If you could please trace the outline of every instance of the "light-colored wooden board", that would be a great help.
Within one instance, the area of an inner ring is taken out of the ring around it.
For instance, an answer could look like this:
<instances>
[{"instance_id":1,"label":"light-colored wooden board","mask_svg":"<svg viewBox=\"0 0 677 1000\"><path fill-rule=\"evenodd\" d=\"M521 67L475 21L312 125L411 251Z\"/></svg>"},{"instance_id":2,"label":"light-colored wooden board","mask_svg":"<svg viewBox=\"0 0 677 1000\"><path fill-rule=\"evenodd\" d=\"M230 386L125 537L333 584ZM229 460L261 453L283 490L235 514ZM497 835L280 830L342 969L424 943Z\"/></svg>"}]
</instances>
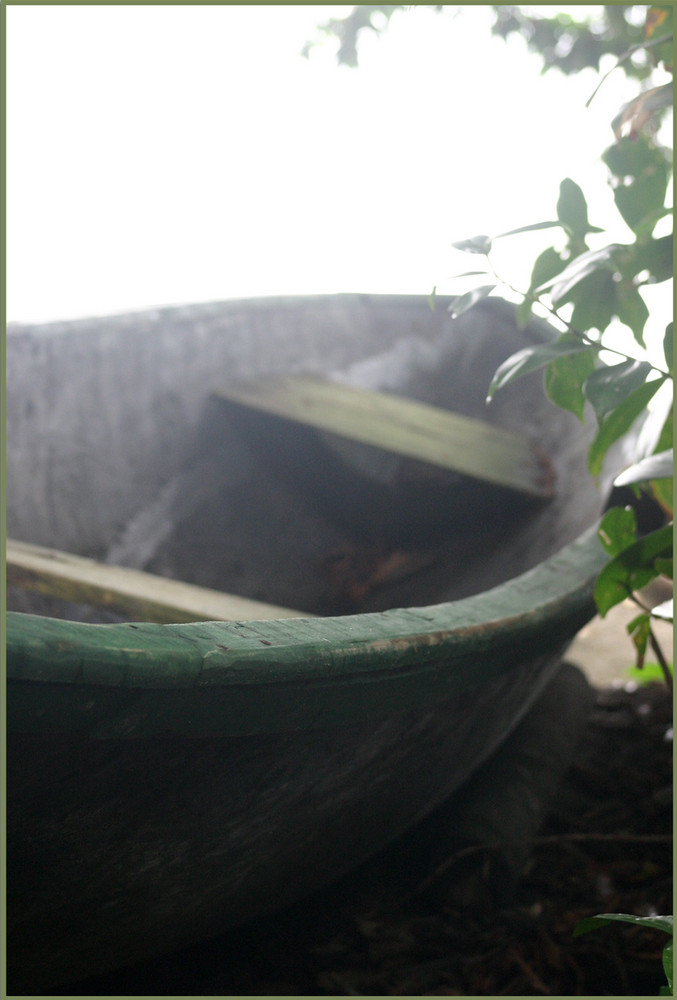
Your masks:
<instances>
[{"instance_id":1,"label":"light-colored wooden board","mask_svg":"<svg viewBox=\"0 0 677 1000\"><path fill-rule=\"evenodd\" d=\"M489 423L387 393L357 389L342 383L324 381L308 376L285 376L231 384L213 393L217 398L338 435L345 438L449 469L495 485L542 498L552 497L552 481L547 464L527 436Z\"/></svg>"},{"instance_id":2,"label":"light-colored wooden board","mask_svg":"<svg viewBox=\"0 0 677 1000\"><path fill-rule=\"evenodd\" d=\"M103 564L90 559L48 548L8 539L6 549L7 584L48 596L109 609L135 620L162 623L178 623L203 620L216 621L235 621L309 617L301 612L161 577L124 567Z\"/></svg>"}]
</instances>

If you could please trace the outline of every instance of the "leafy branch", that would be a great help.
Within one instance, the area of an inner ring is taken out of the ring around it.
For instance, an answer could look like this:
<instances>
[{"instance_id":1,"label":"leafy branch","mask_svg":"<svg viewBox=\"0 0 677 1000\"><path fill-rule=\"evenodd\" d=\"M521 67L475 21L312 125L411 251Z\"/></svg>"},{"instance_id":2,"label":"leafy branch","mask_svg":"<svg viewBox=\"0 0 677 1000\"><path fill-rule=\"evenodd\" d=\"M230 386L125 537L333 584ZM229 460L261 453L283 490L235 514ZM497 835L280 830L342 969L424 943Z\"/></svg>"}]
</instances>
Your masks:
<instances>
[{"instance_id":1,"label":"leafy branch","mask_svg":"<svg viewBox=\"0 0 677 1000\"><path fill-rule=\"evenodd\" d=\"M653 235L659 221L673 214L666 204L672 157L646 134L662 111L673 104L672 86L652 87L624 106L611 124L616 141L604 154L617 211L633 235L633 242L591 249L588 240L604 232L589 223L587 204L581 189L570 177L561 182L556 219L520 227L493 239L483 234L454 244L457 249L486 258L486 268L456 277L483 277L485 282L453 300L449 311L458 316L502 286L521 297L517 318L525 324L536 306L564 327L557 340L522 350L500 365L492 381L488 396L532 371L544 370L544 388L551 401L585 421L591 409L598 426L587 457L591 475L598 476L608 450L642 417L659 390L673 381L673 323L667 325L663 339L664 369L647 359L643 334L649 313L640 289L673 278L673 237ZM555 67L568 74L589 66L598 69L603 54L617 55L616 63L595 88L588 106L615 68L643 80L651 74L651 63L672 72L673 6L664 4L648 8L644 28L634 22L630 6L605 5L598 20L577 21L560 11L552 17L532 16L519 7L494 6L493 34L506 38L515 31L543 58L543 72ZM666 683L672 688L672 673L651 625L655 618L672 620L672 602L650 608L637 593L658 575L673 576L672 523L639 538L634 510L630 507L610 509L599 525L599 539L611 557L596 581L594 595L600 615L629 597L641 611L627 626L635 648L637 667L641 670L648 647L655 653ZM555 227L565 234L565 247L547 246L534 262L528 291L521 293L497 274L490 257L494 240ZM664 421L650 453L616 479L616 485L647 490L667 515L672 516L673 429L671 413ZM374 20L379 13L383 25L399 7L355 7L346 19L332 22L323 29L340 40L339 61L357 65L357 34L366 27L379 32ZM667 984L659 994L673 995L673 917L643 917L620 913L599 914L577 924L577 935L619 920L665 932L670 937L662 953ZM615 319L630 329L643 357L634 357L605 342L604 334ZM608 353L622 360L614 365L605 363ZM641 51L647 59L633 59Z\"/></svg>"},{"instance_id":2,"label":"leafy branch","mask_svg":"<svg viewBox=\"0 0 677 1000\"><path fill-rule=\"evenodd\" d=\"M507 359L498 369L489 388L489 399L507 384L542 368L545 392L552 402L585 421L591 409L598 426L587 457L591 475L598 477L609 449L643 417L658 392L673 381L673 325L667 325L663 340L665 367L648 358L643 334L650 314L641 289L673 278L673 235L654 235L657 224L673 213L665 203L671 172L671 153L654 142L650 134L659 115L673 103L672 86L651 87L622 108L612 123L616 142L603 154L617 211L632 234L632 242L590 246L604 231L590 223L585 195L570 177L561 182L555 220L520 227L496 237L481 235L453 244L459 250L486 257L486 268L456 277L482 276L485 282L452 300L451 313L458 316L502 286L521 297L517 318L525 325L535 307L557 322L562 333L554 342L528 348ZM648 7L644 26L637 23L629 7L606 5L600 15L581 20L559 11L548 17L511 6L494 6L492 33L505 39L517 32L543 59L543 72L555 67L568 74L589 66L598 70L601 57L610 53L617 58L611 71L621 68L626 75L646 79L657 65L672 72L673 7L666 4ZM494 240L555 228L564 235L564 247L548 246L537 256L526 292L520 292L497 273L490 256ZM648 566L632 564L633 552L642 560L649 549L633 537L624 539L631 552L623 557L617 552L598 582L596 594L601 615L612 605L634 594L640 579L652 579L668 565L661 555ZM405 5L359 5L349 9L345 17L327 22L319 31L339 41L338 62L354 66L358 63L358 37L365 31L381 35L394 13L408 10ZM672 464L658 475L654 470L632 479L633 489L648 489L666 513L672 514ZM648 645L657 646L651 627L651 613L642 608L631 633L640 666ZM617 321L630 330L640 353L637 357L609 342L605 332ZM672 460L672 415L664 423L654 448ZM606 73L589 100L589 104L610 74ZM440 13L444 5L425 5ZM605 533L617 530L607 522Z\"/></svg>"},{"instance_id":3,"label":"leafy branch","mask_svg":"<svg viewBox=\"0 0 677 1000\"><path fill-rule=\"evenodd\" d=\"M448 309L454 319L473 306L483 298L489 296L498 285L505 287L525 302L530 299L530 307L537 303L542 310L561 324L582 347L588 347L597 352L603 351L617 356L628 362L639 362L638 358L599 339L595 339L574 327L558 310L541 298L534 298L534 292L516 288L505 276L499 275L490 256L492 245L496 240L523 233L561 226L561 222L544 222L521 227L492 238L481 236L453 243L455 249L473 253L483 253L486 257L487 267L495 280L494 284L481 286L464 295L456 297ZM669 372L647 361L653 371L662 378L669 377ZM460 278L476 275L486 275L488 270L467 272L454 276ZM547 284L536 290L536 295L547 287ZM434 288L431 298L433 303L436 292ZM571 353L575 353L576 349L572 342ZM494 395L491 390L489 399Z\"/></svg>"},{"instance_id":4,"label":"leafy branch","mask_svg":"<svg viewBox=\"0 0 677 1000\"><path fill-rule=\"evenodd\" d=\"M452 244L456 249L486 258L484 270L466 272L458 277L482 276L490 280L451 300L450 313L456 317L492 294L500 284L522 298L517 315L524 324L535 307L556 320L563 329L557 340L518 351L499 366L488 389L488 403L500 389L532 372L544 370L544 389L551 401L584 421L592 408L598 427L589 449L588 464L591 475L599 476L608 450L641 418L660 389L673 381L673 323L666 327L663 344L665 368L647 359L643 332L649 313L640 291L643 286L669 280L672 276L672 236L654 236L655 225L670 212L664 207L670 174L668 153L643 136L633 139L623 137L604 154L618 211L635 236L634 242L591 248L588 240L604 231L590 224L587 204L581 189L570 177L561 182L555 219L520 227L492 238L484 234ZM645 606L635 594L659 574L672 576L672 526L638 539L632 509L609 511L600 527L600 538L612 557L596 582L595 597L600 615L627 598L639 604L641 613L627 626L635 647L637 667L642 668L648 647L654 650L667 684L672 686L672 674L651 626L653 617L663 617ZM490 256L495 240L553 228L564 234L565 247L548 246L535 260L528 290L520 292L497 273ZM617 479L618 485L645 486L667 513L672 513L672 416L664 421L654 453ZM641 356L632 356L604 338L613 320L618 320L631 330ZM613 364L606 363L609 354L622 360Z\"/></svg>"},{"instance_id":5,"label":"leafy branch","mask_svg":"<svg viewBox=\"0 0 677 1000\"><path fill-rule=\"evenodd\" d=\"M637 52L641 50L647 50L670 45L673 40L673 35L671 31L669 34L664 34L657 38L643 40L629 47L617 60L616 64L609 69L600 80L586 104L586 108L590 106L592 102L603 85L612 73L617 69L622 68L623 64L629 60Z\"/></svg>"}]
</instances>

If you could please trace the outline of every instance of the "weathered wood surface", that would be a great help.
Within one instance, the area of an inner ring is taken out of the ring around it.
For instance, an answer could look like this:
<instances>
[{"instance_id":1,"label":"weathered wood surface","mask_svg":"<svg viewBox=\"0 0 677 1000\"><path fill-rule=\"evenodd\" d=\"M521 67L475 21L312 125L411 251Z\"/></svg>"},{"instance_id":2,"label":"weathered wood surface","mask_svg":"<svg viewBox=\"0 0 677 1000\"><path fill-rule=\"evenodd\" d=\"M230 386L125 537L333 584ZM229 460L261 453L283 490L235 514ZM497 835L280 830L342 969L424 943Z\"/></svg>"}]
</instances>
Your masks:
<instances>
[{"instance_id":1,"label":"weathered wood surface","mask_svg":"<svg viewBox=\"0 0 677 1000\"><path fill-rule=\"evenodd\" d=\"M208 739L171 735L139 740L92 739L78 734L13 735L7 761L8 959L8 992L13 995L43 995L77 979L182 948L296 900L345 874L448 797L496 748L557 668L558 655L534 658L488 684L472 685L426 711L410 711L329 729L318 726L302 732Z\"/></svg>"},{"instance_id":2,"label":"weathered wood surface","mask_svg":"<svg viewBox=\"0 0 677 1000\"><path fill-rule=\"evenodd\" d=\"M157 625L151 623L92 625L7 612L7 659L13 695L7 713L10 731L63 732L83 731L96 738L138 739L169 732L203 738L323 728L328 732L355 721L429 708L454 692L473 686L476 690L515 669L519 662L560 649L593 615L593 583L606 555L593 530L521 577L460 601L423 608L396 608L386 612L329 618Z\"/></svg>"},{"instance_id":3,"label":"weathered wood surface","mask_svg":"<svg viewBox=\"0 0 677 1000\"><path fill-rule=\"evenodd\" d=\"M302 612L185 583L121 566L107 565L94 560L23 542L8 539L6 546L7 583L12 586L49 596L115 611L133 620L161 623L232 620L239 621L278 618L296 618L304 616Z\"/></svg>"},{"instance_id":4,"label":"weathered wood surface","mask_svg":"<svg viewBox=\"0 0 677 1000\"><path fill-rule=\"evenodd\" d=\"M365 388L388 392L486 420L485 398L491 375L507 355L552 335L546 327L516 328L512 306L491 298L452 322L441 299L433 313L425 297L351 295L218 303L42 326L10 327L7 338L7 532L10 537L127 566L275 605L325 615L413 606L457 599L520 574L585 530L600 513L604 496L589 481L585 466L586 432L574 415L555 409L544 395L538 373L506 389L493 401L489 416L500 426L528 435L551 460L556 477L555 497L547 502L311 429L234 406L230 415L208 394L224 384L304 371L326 379L339 375ZM57 602L10 588L8 607L60 617L85 615L84 608L60 609ZM398 550L418 572L383 581L379 566ZM356 599L353 579L366 575L368 586ZM266 422L261 434L249 436L250 425Z\"/></svg>"},{"instance_id":5,"label":"weathered wood surface","mask_svg":"<svg viewBox=\"0 0 677 1000\"><path fill-rule=\"evenodd\" d=\"M510 306L489 301L454 321L421 298L351 296L301 300L219 304L10 331L7 352L7 522L10 536L86 555L107 552L122 537L132 544L154 541L133 565L192 583L336 616L333 584L325 579L326 560L374 546L377 560L396 555L421 571L384 582L381 560L367 582L380 584L360 598L358 615L247 622L87 624L7 611L8 926L13 994L34 995L85 975L187 944L299 897L360 863L451 795L497 750L557 667L564 646L593 612L591 586L605 555L592 530L606 499L589 481L585 465L586 433L574 416L557 410L544 398L538 375L506 389L491 411L498 424L527 432L552 461L557 477L556 495L547 503L445 472L444 480L463 479L471 494L441 491L423 512L419 481L410 486L416 517L429 520L425 533L398 532L395 553L374 537L400 484L378 479L384 503L359 533L352 529L364 505L363 478L355 475L355 503L347 518L345 481L326 483L323 491L301 490L298 471L337 472L325 452L299 447L293 456L240 431L252 419L325 443L325 434L238 407L237 420L202 419L210 392L226 382L310 371L326 379L365 363L354 382L484 418L487 381L506 356L550 334L516 327Z\"/></svg>"},{"instance_id":6,"label":"weathered wood surface","mask_svg":"<svg viewBox=\"0 0 677 1000\"><path fill-rule=\"evenodd\" d=\"M388 393L369 391L341 383L304 376L280 376L230 384L214 393L218 398L338 435L342 437L470 476L476 479L542 498L552 497L553 486L546 459L541 457L528 437L496 425Z\"/></svg>"}]
</instances>

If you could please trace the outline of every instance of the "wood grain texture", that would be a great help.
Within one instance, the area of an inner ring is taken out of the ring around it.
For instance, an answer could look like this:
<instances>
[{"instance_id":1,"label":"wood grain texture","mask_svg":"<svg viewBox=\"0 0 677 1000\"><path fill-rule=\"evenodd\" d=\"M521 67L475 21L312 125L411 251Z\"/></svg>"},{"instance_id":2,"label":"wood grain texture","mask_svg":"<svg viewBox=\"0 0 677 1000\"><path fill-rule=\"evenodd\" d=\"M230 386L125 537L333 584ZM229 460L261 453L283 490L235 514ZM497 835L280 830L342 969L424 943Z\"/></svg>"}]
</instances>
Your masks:
<instances>
[{"instance_id":1,"label":"wood grain texture","mask_svg":"<svg viewBox=\"0 0 677 1000\"><path fill-rule=\"evenodd\" d=\"M75 979L182 948L296 900L346 873L448 797L509 733L513 721L537 695L556 667L557 658L537 658L487 685L471 684L427 711L411 711L331 729L311 728L304 732L206 739L167 734L140 740L92 739L82 734L14 735L8 757L8 925L8 992L12 995L41 995Z\"/></svg>"},{"instance_id":2,"label":"wood grain texture","mask_svg":"<svg viewBox=\"0 0 677 1000\"><path fill-rule=\"evenodd\" d=\"M388 393L363 390L345 384L304 376L282 376L265 378L232 384L214 393L218 398L338 435L343 437L464 474L483 481L542 498L552 497L552 486L545 461L538 453L529 438L502 427Z\"/></svg>"},{"instance_id":3,"label":"wood grain texture","mask_svg":"<svg viewBox=\"0 0 677 1000\"><path fill-rule=\"evenodd\" d=\"M427 709L470 683L480 688L534 656L549 655L567 642L593 615L592 586L606 555L593 530L520 578L463 600L447 604L344 617L246 622L213 622L182 625L133 624L93 625L7 612L7 656L12 695L8 708L9 730L66 733L83 730L96 738L137 738L168 732L196 737L227 736L333 727L413 709Z\"/></svg>"},{"instance_id":4,"label":"wood grain texture","mask_svg":"<svg viewBox=\"0 0 677 1000\"><path fill-rule=\"evenodd\" d=\"M13 995L41 995L78 978L185 946L300 898L360 864L451 796L498 750L556 670L567 642L593 614L592 585L606 556L592 529L606 501L585 470L588 429L544 399L539 374L505 390L489 411L491 419L536 441L557 472L557 493L549 503L459 473L413 460L300 423L209 398L223 383L305 372L327 379L340 377L485 420L485 393L493 372L508 354L554 336L554 331L516 328L512 306L491 299L455 320L422 298L362 295L216 304L15 330L8 338L7 522L10 536L96 557L125 535L130 556L114 562L282 606L308 608L320 616L252 621L87 624L51 610L38 617L29 604L7 611L8 971ZM377 569L366 578L381 583L355 607L335 610L324 567L365 551ZM353 364L376 361L373 382L357 378ZM383 568L404 567L420 571L384 581ZM158 529L146 554L134 546ZM365 484L373 486L373 506L365 512ZM377 477L372 457L384 458L385 474Z\"/></svg>"},{"instance_id":5,"label":"wood grain texture","mask_svg":"<svg viewBox=\"0 0 677 1000\"><path fill-rule=\"evenodd\" d=\"M7 581L9 585L54 597L113 610L134 620L165 624L198 621L234 620L238 621L274 618L295 618L304 616L302 612L185 583L121 566L109 565L53 549L8 539L6 549Z\"/></svg>"}]
</instances>

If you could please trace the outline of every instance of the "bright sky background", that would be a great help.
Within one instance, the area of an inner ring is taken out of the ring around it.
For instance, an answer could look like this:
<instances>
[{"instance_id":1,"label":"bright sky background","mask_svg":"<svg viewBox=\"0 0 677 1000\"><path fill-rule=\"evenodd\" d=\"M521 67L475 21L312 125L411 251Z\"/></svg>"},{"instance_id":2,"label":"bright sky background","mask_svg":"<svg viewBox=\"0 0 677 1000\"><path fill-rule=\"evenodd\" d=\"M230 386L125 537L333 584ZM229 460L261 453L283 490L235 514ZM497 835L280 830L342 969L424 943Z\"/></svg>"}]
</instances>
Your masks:
<instances>
[{"instance_id":1,"label":"bright sky background","mask_svg":"<svg viewBox=\"0 0 677 1000\"><path fill-rule=\"evenodd\" d=\"M476 261L452 250L451 242L480 233L492 234L554 217L560 179L570 175L595 203L591 222L616 229L611 238L631 239L616 215L600 155L613 139L609 123L621 105L637 94L639 85L614 72L589 110L584 107L599 78L590 71L568 79L556 71L540 76L540 63L515 36L509 45L490 36L491 8L480 4L440 15L420 7L396 14L383 38L364 37L357 71L336 65L334 44L323 44L304 60L299 52L321 22L350 11L346 5L165 5L10 5L7 9L7 267L9 321L41 321L110 313L160 305L262 295L361 291L428 294L436 284L441 292L463 290L447 280ZM530 262L544 244L542 235L507 242L497 260L514 282L526 284Z\"/></svg>"}]
</instances>

